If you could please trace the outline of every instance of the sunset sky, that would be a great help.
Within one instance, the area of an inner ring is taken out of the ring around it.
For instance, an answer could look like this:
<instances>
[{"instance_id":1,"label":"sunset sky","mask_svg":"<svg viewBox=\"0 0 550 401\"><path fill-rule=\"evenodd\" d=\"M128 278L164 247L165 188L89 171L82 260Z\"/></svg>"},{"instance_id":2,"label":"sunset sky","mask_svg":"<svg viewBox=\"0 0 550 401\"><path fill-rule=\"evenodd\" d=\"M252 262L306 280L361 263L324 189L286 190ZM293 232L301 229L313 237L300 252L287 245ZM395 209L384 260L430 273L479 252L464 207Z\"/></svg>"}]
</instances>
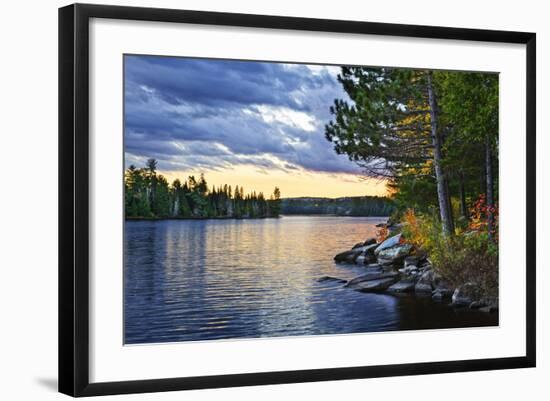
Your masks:
<instances>
[{"instance_id":1,"label":"sunset sky","mask_svg":"<svg viewBox=\"0 0 550 401\"><path fill-rule=\"evenodd\" d=\"M290 64L143 56L125 56L125 165L143 166L148 157L157 159L159 171L171 181L176 178L184 180L190 175L204 174L209 186L226 184L244 186L246 192L251 191L271 193L276 185L280 188L283 197L308 196L332 197L366 195L381 195L385 193L385 182L363 178L360 169L345 156L336 154L331 143L324 138L324 127L331 117L329 109L335 98L348 98L336 79L340 69L336 67Z\"/></svg>"}]
</instances>

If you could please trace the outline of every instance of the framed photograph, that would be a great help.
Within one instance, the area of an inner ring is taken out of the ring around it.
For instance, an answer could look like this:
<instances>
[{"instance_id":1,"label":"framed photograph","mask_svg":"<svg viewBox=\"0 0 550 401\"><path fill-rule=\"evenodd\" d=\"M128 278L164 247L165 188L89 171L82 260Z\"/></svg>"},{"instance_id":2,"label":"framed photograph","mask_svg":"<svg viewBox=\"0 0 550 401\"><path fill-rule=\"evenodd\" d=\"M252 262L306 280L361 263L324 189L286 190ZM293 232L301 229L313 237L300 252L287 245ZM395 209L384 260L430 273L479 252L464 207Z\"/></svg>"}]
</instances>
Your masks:
<instances>
[{"instance_id":1,"label":"framed photograph","mask_svg":"<svg viewBox=\"0 0 550 401\"><path fill-rule=\"evenodd\" d=\"M208 12L76 4L59 9L59 391L74 396L82 396L533 367L535 359L535 34L531 33Z\"/></svg>"}]
</instances>

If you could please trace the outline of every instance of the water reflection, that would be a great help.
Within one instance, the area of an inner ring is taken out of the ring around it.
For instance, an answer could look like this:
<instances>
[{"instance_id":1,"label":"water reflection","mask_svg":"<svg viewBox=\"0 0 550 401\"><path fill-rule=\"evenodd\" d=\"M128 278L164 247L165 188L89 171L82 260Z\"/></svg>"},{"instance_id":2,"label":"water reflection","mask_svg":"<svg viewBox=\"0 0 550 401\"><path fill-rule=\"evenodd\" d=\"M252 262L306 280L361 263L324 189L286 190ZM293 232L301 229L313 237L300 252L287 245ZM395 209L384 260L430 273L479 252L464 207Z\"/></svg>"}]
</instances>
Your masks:
<instances>
[{"instance_id":1,"label":"water reflection","mask_svg":"<svg viewBox=\"0 0 550 401\"><path fill-rule=\"evenodd\" d=\"M125 343L203 340L207 339L349 333L406 329L474 326L494 324L494 317L477 313L460 314L443 305L434 304L431 300L419 300L375 294L364 294L342 288L341 284L327 282L319 283L315 280L324 275L350 279L362 272L362 267L335 265L332 259L333 255L360 240L374 236L379 218L312 217L298 216L275 219L249 220L156 221L126 222L125 243Z\"/></svg>"}]
</instances>

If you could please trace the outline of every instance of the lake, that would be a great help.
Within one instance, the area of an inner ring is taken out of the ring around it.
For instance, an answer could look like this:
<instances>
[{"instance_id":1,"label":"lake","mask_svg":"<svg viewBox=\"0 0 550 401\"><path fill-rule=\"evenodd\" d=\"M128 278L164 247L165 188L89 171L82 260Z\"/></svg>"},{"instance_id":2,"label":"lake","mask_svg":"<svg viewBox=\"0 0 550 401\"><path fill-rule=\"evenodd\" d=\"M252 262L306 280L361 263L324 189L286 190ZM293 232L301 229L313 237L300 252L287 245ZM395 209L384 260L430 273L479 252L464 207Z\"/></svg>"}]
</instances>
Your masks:
<instances>
[{"instance_id":1,"label":"lake","mask_svg":"<svg viewBox=\"0 0 550 401\"><path fill-rule=\"evenodd\" d=\"M316 281L323 276L334 276L348 280L365 272L362 266L337 264L332 260L335 254L348 249L356 243L375 236L377 223L384 222L384 218L321 216L284 216L276 219L234 220L183 220L129 221L125 223L124 309L126 344L265 337L352 333L423 329L489 326L498 324L498 315L463 309L455 309L426 297L402 296L356 292L337 283Z\"/></svg>"}]
</instances>

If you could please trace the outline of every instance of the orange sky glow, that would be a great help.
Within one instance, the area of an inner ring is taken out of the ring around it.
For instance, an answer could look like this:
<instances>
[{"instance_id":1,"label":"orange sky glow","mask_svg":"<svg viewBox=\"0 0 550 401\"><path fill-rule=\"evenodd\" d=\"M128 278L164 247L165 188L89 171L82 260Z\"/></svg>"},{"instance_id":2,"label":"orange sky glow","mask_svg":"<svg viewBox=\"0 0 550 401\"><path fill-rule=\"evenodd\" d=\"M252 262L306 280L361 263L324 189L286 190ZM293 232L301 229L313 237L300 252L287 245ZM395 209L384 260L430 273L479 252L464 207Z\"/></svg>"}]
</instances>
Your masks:
<instances>
[{"instance_id":1,"label":"orange sky glow","mask_svg":"<svg viewBox=\"0 0 550 401\"><path fill-rule=\"evenodd\" d=\"M373 195L382 196L387 195L386 186L386 181L366 178L351 174L344 174L304 171L289 172L282 170L262 170L252 166L239 165L229 169L197 171L159 171L171 182L178 177L183 182L188 176L193 175L197 178L203 172L209 187L227 184L233 188L237 185L244 186L245 193L254 191L263 193L267 196L272 193L275 186L280 187L282 198L308 196L333 198L349 196L358 196Z\"/></svg>"}]
</instances>

